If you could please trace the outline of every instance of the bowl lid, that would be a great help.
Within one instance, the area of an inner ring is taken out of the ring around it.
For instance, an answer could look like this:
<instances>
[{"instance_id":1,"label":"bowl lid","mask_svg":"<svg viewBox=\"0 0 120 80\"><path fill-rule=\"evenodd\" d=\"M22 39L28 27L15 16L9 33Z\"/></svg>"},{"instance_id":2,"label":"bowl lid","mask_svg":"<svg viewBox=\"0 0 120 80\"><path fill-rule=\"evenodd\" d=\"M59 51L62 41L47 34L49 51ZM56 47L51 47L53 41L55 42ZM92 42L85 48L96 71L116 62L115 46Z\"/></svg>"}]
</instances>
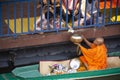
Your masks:
<instances>
[{"instance_id":1,"label":"bowl lid","mask_svg":"<svg viewBox=\"0 0 120 80\"><path fill-rule=\"evenodd\" d=\"M70 63L70 67L73 69L78 69L80 65L80 60L76 59L72 59Z\"/></svg>"},{"instance_id":2,"label":"bowl lid","mask_svg":"<svg viewBox=\"0 0 120 80\"><path fill-rule=\"evenodd\" d=\"M80 36L72 36L72 38L77 39L82 39L82 37Z\"/></svg>"},{"instance_id":3,"label":"bowl lid","mask_svg":"<svg viewBox=\"0 0 120 80\"><path fill-rule=\"evenodd\" d=\"M76 39L82 39L82 37L78 34L73 34L71 37L71 38Z\"/></svg>"}]
</instances>

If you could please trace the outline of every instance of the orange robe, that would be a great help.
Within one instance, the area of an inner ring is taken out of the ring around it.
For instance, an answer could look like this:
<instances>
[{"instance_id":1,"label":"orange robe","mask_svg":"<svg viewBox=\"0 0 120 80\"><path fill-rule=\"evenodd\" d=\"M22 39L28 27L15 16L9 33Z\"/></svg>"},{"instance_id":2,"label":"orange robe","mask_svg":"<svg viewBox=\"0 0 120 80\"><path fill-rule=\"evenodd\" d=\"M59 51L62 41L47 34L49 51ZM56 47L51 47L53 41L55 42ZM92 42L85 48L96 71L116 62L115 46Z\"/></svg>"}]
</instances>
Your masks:
<instances>
[{"instance_id":1,"label":"orange robe","mask_svg":"<svg viewBox=\"0 0 120 80\"><path fill-rule=\"evenodd\" d=\"M88 70L96 70L105 69L107 65L107 56L106 52L107 54L107 49L104 44L97 46L96 46L93 44L92 44L90 49L87 49L82 46L80 46L81 51L83 54L84 55L80 57L80 60L84 63L88 65Z\"/></svg>"}]
</instances>

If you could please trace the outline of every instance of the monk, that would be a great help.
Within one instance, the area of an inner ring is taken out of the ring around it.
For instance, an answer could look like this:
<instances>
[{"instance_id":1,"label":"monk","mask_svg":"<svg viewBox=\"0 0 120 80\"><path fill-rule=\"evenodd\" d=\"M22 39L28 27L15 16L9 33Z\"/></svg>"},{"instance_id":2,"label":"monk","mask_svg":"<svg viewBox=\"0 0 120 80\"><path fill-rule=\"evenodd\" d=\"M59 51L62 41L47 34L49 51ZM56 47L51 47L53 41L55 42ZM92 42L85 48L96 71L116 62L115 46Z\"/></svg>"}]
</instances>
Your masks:
<instances>
[{"instance_id":1,"label":"monk","mask_svg":"<svg viewBox=\"0 0 120 80\"><path fill-rule=\"evenodd\" d=\"M88 49L84 47L80 44L78 43L74 43L80 47L81 51L83 54L83 56L80 56L80 59L84 64L87 68L89 70L96 70L105 69L107 65L107 49L104 43L104 39L101 37L95 39L93 43L89 42L83 35L83 39L90 48L91 49Z\"/></svg>"}]
</instances>

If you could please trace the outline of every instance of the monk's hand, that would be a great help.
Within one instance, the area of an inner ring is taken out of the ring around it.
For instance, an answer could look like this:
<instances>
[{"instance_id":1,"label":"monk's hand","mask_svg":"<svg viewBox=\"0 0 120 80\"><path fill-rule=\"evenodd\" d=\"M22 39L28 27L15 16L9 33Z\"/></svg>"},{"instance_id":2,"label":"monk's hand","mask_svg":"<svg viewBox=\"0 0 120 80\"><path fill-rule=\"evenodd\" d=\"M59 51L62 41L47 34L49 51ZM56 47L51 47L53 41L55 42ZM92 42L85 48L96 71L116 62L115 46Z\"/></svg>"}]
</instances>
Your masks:
<instances>
[{"instance_id":1,"label":"monk's hand","mask_svg":"<svg viewBox=\"0 0 120 80\"><path fill-rule=\"evenodd\" d=\"M79 35L84 39L85 39L85 36L83 34Z\"/></svg>"},{"instance_id":2,"label":"monk's hand","mask_svg":"<svg viewBox=\"0 0 120 80\"><path fill-rule=\"evenodd\" d=\"M82 45L79 43L74 43L75 45L80 46Z\"/></svg>"},{"instance_id":3,"label":"monk's hand","mask_svg":"<svg viewBox=\"0 0 120 80\"><path fill-rule=\"evenodd\" d=\"M84 35L82 33L81 37L84 39L86 39Z\"/></svg>"}]
</instances>

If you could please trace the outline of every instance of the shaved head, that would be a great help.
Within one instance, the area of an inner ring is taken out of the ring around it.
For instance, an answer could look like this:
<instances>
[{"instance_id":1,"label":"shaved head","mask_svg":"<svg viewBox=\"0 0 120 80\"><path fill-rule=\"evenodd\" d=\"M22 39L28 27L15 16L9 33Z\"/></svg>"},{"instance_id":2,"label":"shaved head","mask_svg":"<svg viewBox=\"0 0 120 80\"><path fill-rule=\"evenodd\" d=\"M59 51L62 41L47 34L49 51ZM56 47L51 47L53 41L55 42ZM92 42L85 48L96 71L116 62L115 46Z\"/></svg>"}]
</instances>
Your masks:
<instances>
[{"instance_id":1,"label":"shaved head","mask_svg":"<svg viewBox=\"0 0 120 80\"><path fill-rule=\"evenodd\" d=\"M101 37L99 37L94 40L94 44L99 45L103 44L104 43L104 39Z\"/></svg>"}]
</instances>

